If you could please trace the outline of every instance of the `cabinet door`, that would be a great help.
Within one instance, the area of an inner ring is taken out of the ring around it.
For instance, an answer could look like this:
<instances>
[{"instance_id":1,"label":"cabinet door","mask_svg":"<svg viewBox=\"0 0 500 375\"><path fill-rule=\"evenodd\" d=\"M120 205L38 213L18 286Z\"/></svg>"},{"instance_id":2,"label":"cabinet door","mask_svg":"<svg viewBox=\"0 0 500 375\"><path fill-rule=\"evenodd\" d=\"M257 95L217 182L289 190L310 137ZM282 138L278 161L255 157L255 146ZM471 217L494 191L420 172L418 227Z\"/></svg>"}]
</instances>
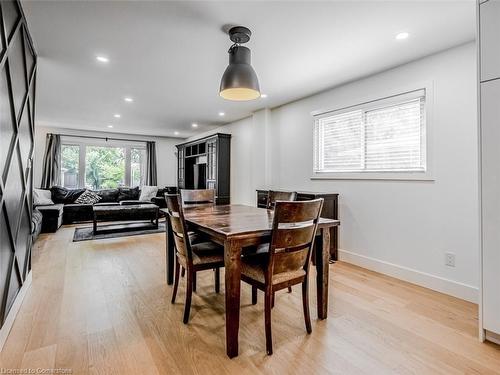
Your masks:
<instances>
[{"instance_id":1,"label":"cabinet door","mask_svg":"<svg viewBox=\"0 0 500 375\"><path fill-rule=\"evenodd\" d=\"M500 142L500 79L481 84L481 108L482 184L482 225L483 257L482 261L483 269L483 324L485 329L493 332L500 333L500 294L499 290L500 280L500 150L499 146Z\"/></svg>"},{"instance_id":2,"label":"cabinet door","mask_svg":"<svg viewBox=\"0 0 500 375\"><path fill-rule=\"evenodd\" d=\"M480 44L481 66L481 81L483 81L500 77L500 0L490 0L481 4L480 5Z\"/></svg>"},{"instance_id":3,"label":"cabinet door","mask_svg":"<svg viewBox=\"0 0 500 375\"><path fill-rule=\"evenodd\" d=\"M178 150L178 187L182 189L182 188L186 187L184 186L185 176L185 148L181 148L179 149Z\"/></svg>"}]
</instances>

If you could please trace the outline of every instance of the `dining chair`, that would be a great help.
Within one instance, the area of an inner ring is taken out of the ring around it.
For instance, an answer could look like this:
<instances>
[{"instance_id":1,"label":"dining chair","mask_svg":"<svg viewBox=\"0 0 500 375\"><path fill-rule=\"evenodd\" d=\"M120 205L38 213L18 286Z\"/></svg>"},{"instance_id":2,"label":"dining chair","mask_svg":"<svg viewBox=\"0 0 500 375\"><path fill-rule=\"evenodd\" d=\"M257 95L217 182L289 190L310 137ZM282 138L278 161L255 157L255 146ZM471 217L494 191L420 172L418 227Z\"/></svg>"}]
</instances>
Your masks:
<instances>
[{"instance_id":1,"label":"dining chair","mask_svg":"<svg viewBox=\"0 0 500 375\"><path fill-rule=\"evenodd\" d=\"M277 200L286 201L295 201L296 199L297 194L296 192L284 191L277 191L269 190L268 193L267 201L266 206L267 204L267 209L269 209L273 210L275 206L275 204ZM265 251L262 247L262 246L257 249L257 252L261 252ZM289 288L288 286L288 292L291 293L292 291L291 285ZM268 247L265 243L264 247L267 249ZM273 304L274 306L274 301Z\"/></svg>"},{"instance_id":2,"label":"dining chair","mask_svg":"<svg viewBox=\"0 0 500 375\"><path fill-rule=\"evenodd\" d=\"M215 189L181 189L181 193L182 205L185 207L192 206L196 205L196 207L211 206L215 205L216 201Z\"/></svg>"},{"instance_id":3,"label":"dining chair","mask_svg":"<svg viewBox=\"0 0 500 375\"><path fill-rule=\"evenodd\" d=\"M296 192L282 191L275 191L269 190L268 193L267 201L266 203L267 209L274 209L275 203L277 200L288 201L295 201L297 193Z\"/></svg>"},{"instance_id":4,"label":"dining chair","mask_svg":"<svg viewBox=\"0 0 500 375\"><path fill-rule=\"evenodd\" d=\"M304 317L307 333L312 333L309 309L308 294L308 284L311 255L323 202L323 198L300 202L291 202L277 201L275 205L271 239L268 252L242 258L241 280L252 286L252 305L257 303L257 289L265 292L265 319L266 349L268 354L272 354L271 311L275 292L293 285L302 284L302 294Z\"/></svg>"},{"instance_id":5,"label":"dining chair","mask_svg":"<svg viewBox=\"0 0 500 375\"><path fill-rule=\"evenodd\" d=\"M184 217L184 212L179 195L166 195L167 211L168 219L170 220L176 251L175 262L174 285L171 303L175 303L176 296L179 282L179 275L181 266L186 271L187 275L186 297L183 321L186 325L189 320L190 309L196 274L200 271L212 269L215 271L215 290L218 294L220 290L220 268L224 266L224 251L223 247L214 243L209 241L193 244L190 239Z\"/></svg>"}]
</instances>

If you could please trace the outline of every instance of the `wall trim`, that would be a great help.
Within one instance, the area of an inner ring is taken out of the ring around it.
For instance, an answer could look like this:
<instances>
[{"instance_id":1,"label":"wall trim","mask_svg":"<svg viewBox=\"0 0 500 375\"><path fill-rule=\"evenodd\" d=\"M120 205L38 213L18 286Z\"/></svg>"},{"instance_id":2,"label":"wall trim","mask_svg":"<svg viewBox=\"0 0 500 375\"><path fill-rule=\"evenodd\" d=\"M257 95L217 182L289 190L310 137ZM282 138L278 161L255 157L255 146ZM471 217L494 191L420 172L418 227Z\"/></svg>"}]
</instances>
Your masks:
<instances>
[{"instance_id":1,"label":"wall trim","mask_svg":"<svg viewBox=\"0 0 500 375\"><path fill-rule=\"evenodd\" d=\"M16 317L19 311L25 296L31 285L32 281L32 272L30 271L27 276L17 295L5 320L4 324L0 330L0 351L2 351L11 329L14 323Z\"/></svg>"},{"instance_id":2,"label":"wall trim","mask_svg":"<svg viewBox=\"0 0 500 375\"><path fill-rule=\"evenodd\" d=\"M393 277L455 297L474 303L478 303L479 295L479 289L476 287L434 275L374 258L359 254L351 251L338 249L339 260L349 263L374 271Z\"/></svg>"}]
</instances>

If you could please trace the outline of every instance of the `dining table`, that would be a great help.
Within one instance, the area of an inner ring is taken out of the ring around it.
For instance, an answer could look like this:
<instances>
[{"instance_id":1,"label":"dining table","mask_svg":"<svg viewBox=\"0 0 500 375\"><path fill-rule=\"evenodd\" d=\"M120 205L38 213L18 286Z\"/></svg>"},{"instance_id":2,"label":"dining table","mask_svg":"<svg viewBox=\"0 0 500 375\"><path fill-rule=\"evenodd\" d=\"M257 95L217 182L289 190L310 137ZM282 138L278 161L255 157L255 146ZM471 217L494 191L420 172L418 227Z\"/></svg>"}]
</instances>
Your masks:
<instances>
[{"instance_id":1,"label":"dining table","mask_svg":"<svg viewBox=\"0 0 500 375\"><path fill-rule=\"evenodd\" d=\"M189 230L203 234L206 238L224 247L225 287L225 301L226 353L231 358L238 356L238 338L240 314L241 266L241 256L243 248L254 246L264 243L269 243L271 238L273 218L273 210L238 204L230 204L228 205L196 205L184 207L184 217ZM328 296L330 249L330 229L340 224L339 220L320 218L314 249L314 263L316 268L317 312L318 319L326 319L328 314ZM167 219L166 232L166 281L170 286L173 282L175 257L175 248L171 226ZM166 209L161 209L166 214Z\"/></svg>"}]
</instances>

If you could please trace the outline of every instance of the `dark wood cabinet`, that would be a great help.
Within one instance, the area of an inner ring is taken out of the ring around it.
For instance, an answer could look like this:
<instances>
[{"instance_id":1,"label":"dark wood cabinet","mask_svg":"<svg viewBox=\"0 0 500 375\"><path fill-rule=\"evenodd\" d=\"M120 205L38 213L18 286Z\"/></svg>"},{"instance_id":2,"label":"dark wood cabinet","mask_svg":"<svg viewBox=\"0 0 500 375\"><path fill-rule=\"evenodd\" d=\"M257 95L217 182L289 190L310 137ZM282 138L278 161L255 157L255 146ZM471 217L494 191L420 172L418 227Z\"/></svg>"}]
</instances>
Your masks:
<instances>
[{"instance_id":1,"label":"dark wood cabinet","mask_svg":"<svg viewBox=\"0 0 500 375\"><path fill-rule=\"evenodd\" d=\"M178 153L178 187L181 189L216 189L216 204L230 204L230 148L231 134L218 133L207 137L177 145Z\"/></svg>"},{"instance_id":2,"label":"dark wood cabinet","mask_svg":"<svg viewBox=\"0 0 500 375\"><path fill-rule=\"evenodd\" d=\"M298 191L297 194L297 200L299 201L310 200L319 198L323 198L324 202L321 214L322 217L334 219L338 220L338 193L303 192ZM336 226L331 229L331 235L330 254L332 260L337 260L338 240L338 227ZM267 206L268 190L257 190L257 206L261 208L266 208Z\"/></svg>"}]
</instances>

